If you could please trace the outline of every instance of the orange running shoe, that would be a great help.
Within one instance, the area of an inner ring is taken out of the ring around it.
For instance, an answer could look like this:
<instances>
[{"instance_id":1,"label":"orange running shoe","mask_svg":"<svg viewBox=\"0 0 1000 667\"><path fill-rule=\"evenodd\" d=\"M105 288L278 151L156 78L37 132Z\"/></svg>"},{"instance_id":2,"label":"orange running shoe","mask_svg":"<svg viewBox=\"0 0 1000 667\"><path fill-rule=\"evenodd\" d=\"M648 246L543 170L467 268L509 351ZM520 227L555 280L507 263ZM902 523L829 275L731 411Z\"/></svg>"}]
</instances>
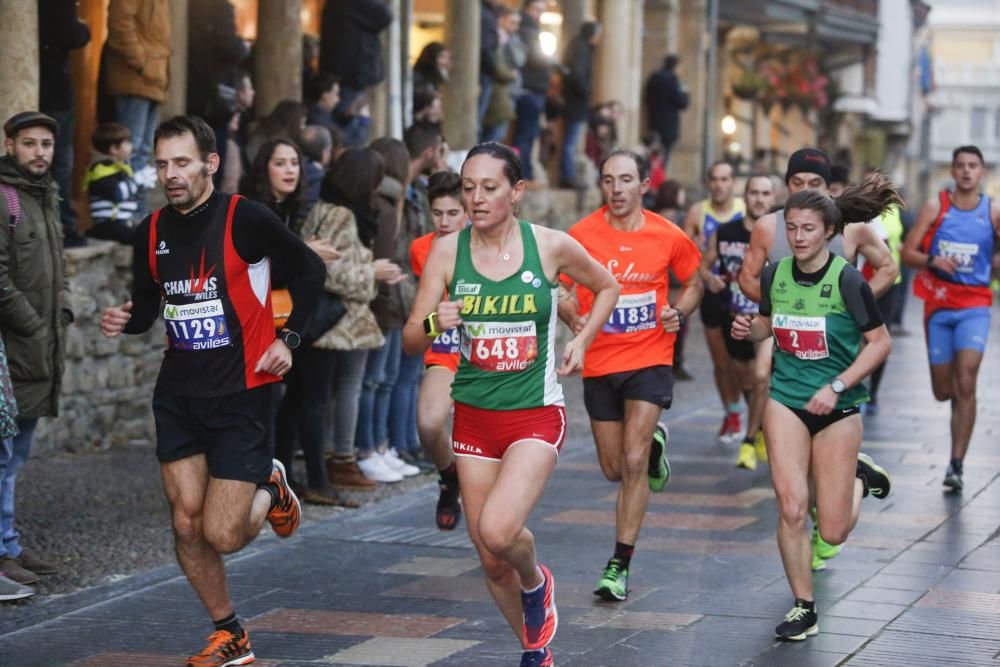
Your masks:
<instances>
[{"instance_id":1,"label":"orange running shoe","mask_svg":"<svg viewBox=\"0 0 1000 667\"><path fill-rule=\"evenodd\" d=\"M209 644L198 654L190 657L187 662L187 667L226 667L251 664L256 660L251 648L248 634L244 629L239 636L225 630L217 630L208 637Z\"/></svg>"},{"instance_id":2,"label":"orange running shoe","mask_svg":"<svg viewBox=\"0 0 1000 667\"><path fill-rule=\"evenodd\" d=\"M267 513L267 518L276 534L282 538L287 538L294 534L298 528L301 517L301 508L299 500L288 484L285 468L279 460L274 459L272 473L269 482L275 485L278 489L278 503Z\"/></svg>"}]
</instances>

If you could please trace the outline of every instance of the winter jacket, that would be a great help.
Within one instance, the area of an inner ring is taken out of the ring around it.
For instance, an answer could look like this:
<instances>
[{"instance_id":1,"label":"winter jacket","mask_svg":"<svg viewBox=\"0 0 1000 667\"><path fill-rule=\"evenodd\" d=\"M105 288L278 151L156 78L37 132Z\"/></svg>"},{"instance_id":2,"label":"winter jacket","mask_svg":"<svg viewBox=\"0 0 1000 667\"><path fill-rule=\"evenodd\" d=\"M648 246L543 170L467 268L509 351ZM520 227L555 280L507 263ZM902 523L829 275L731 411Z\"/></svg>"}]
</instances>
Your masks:
<instances>
[{"instance_id":1,"label":"winter jacket","mask_svg":"<svg viewBox=\"0 0 1000 667\"><path fill-rule=\"evenodd\" d=\"M300 232L302 238L307 239L314 236L321 240L329 241L341 254L340 258L327 264L327 274L324 289L341 297L347 312L337 325L328 331L312 344L315 348L333 350L364 350L378 348L384 344L384 338L369 304L375 297L377 292L372 251L363 245L359 238L355 218L350 209L321 200L313 207Z\"/></svg>"},{"instance_id":2,"label":"winter jacket","mask_svg":"<svg viewBox=\"0 0 1000 667\"><path fill-rule=\"evenodd\" d=\"M398 256L398 239L401 229L404 186L397 179L385 175L376 193L375 201L380 220L379 229L374 242L373 251L375 259L389 259L396 263L406 272L409 267L405 257ZM409 312L404 305L400 286L379 282L378 293L370 305L383 333L393 329L402 329Z\"/></svg>"},{"instance_id":3,"label":"winter jacket","mask_svg":"<svg viewBox=\"0 0 1000 667\"><path fill-rule=\"evenodd\" d=\"M497 51L499 47L499 40L497 30L497 17L492 0L482 0L481 4L480 27L480 76L495 77Z\"/></svg>"},{"instance_id":4,"label":"winter jacket","mask_svg":"<svg viewBox=\"0 0 1000 667\"><path fill-rule=\"evenodd\" d=\"M583 121L588 118L591 104L593 64L595 47L577 36L570 44L566 52L564 62L566 67L562 80L562 93L564 101L564 117L569 121Z\"/></svg>"},{"instance_id":5,"label":"winter jacket","mask_svg":"<svg viewBox=\"0 0 1000 667\"><path fill-rule=\"evenodd\" d=\"M107 94L111 96L139 96L158 103L165 102L169 78L168 68L171 51L171 17L169 0L111 0L108 10L108 38L105 46L104 79Z\"/></svg>"},{"instance_id":6,"label":"winter jacket","mask_svg":"<svg viewBox=\"0 0 1000 667\"><path fill-rule=\"evenodd\" d=\"M493 127L512 121L516 118L515 97L520 91L521 74L520 69L524 66L527 56L525 49L517 34L509 36L505 44L499 47L496 63L494 84L483 120L483 126L488 127Z\"/></svg>"},{"instance_id":7,"label":"winter jacket","mask_svg":"<svg viewBox=\"0 0 1000 667\"><path fill-rule=\"evenodd\" d=\"M659 134L661 142L668 147L675 143L679 136L680 111L687 108L689 100L688 94L680 84L674 71L662 68L653 73L648 80L646 88L646 104L648 111L648 126Z\"/></svg>"},{"instance_id":8,"label":"winter jacket","mask_svg":"<svg viewBox=\"0 0 1000 667\"><path fill-rule=\"evenodd\" d=\"M90 42L91 34L87 24L78 20L77 0L38 0L40 83L39 109L47 113L72 110L73 106L73 89L70 75L69 52L83 47Z\"/></svg>"},{"instance_id":9,"label":"winter jacket","mask_svg":"<svg viewBox=\"0 0 1000 667\"><path fill-rule=\"evenodd\" d=\"M388 27L393 19L393 14L384 0L326 0L321 19L320 70L339 76L341 86L361 90L376 85L384 79L384 68L379 33Z\"/></svg>"},{"instance_id":10,"label":"winter jacket","mask_svg":"<svg viewBox=\"0 0 1000 667\"><path fill-rule=\"evenodd\" d=\"M58 188L51 176L33 177L21 170L9 155L0 158L0 183L12 185L17 189L21 213L14 231L10 230L10 216L5 199L0 196L0 326L6 346L11 377L21 419L57 415L63 368L66 325L73 320L68 307L68 286L65 279Z\"/></svg>"},{"instance_id":11,"label":"winter jacket","mask_svg":"<svg viewBox=\"0 0 1000 667\"><path fill-rule=\"evenodd\" d=\"M107 156L101 155L88 167L85 177L84 186L88 194L91 216L95 225L119 221L130 223L139 209L138 184L134 179L131 167L125 162L116 161ZM136 227L139 221L135 220Z\"/></svg>"},{"instance_id":12,"label":"winter jacket","mask_svg":"<svg viewBox=\"0 0 1000 667\"><path fill-rule=\"evenodd\" d=\"M547 93L553 64L549 57L542 50L540 36L540 25L526 13L522 12L522 18L519 35L527 53L527 60L522 72L524 91L543 95Z\"/></svg>"},{"instance_id":13,"label":"winter jacket","mask_svg":"<svg viewBox=\"0 0 1000 667\"><path fill-rule=\"evenodd\" d=\"M234 8L228 0L198 0L188 4L188 62L187 105L188 113L205 116L220 84L234 87L237 83L235 76L236 69L249 55L249 46L237 33Z\"/></svg>"},{"instance_id":14,"label":"winter jacket","mask_svg":"<svg viewBox=\"0 0 1000 667\"><path fill-rule=\"evenodd\" d=\"M399 260L401 269L411 274L411 265L409 259L410 246L414 240L434 230L427 190L427 183L425 177L419 176L410 183L403 206L403 215L397 240L396 256ZM402 300L403 310L408 314L412 308L416 293L418 282L414 277L399 284L399 290Z\"/></svg>"}]
</instances>

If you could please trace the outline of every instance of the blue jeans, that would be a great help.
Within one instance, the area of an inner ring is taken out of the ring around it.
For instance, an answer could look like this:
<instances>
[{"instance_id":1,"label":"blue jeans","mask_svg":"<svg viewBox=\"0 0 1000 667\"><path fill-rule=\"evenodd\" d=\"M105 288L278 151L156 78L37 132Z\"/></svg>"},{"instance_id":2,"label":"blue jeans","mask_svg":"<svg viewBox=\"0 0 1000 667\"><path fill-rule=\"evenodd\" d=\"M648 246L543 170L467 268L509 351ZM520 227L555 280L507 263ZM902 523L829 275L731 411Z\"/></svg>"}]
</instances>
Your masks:
<instances>
[{"instance_id":1,"label":"blue jeans","mask_svg":"<svg viewBox=\"0 0 1000 667\"><path fill-rule=\"evenodd\" d=\"M413 356L403 353L401 357L397 382L392 393L389 415L389 445L398 452L406 452L417 453L420 449L416 428L416 414L417 396L423 363L423 354Z\"/></svg>"},{"instance_id":2,"label":"blue jeans","mask_svg":"<svg viewBox=\"0 0 1000 667\"><path fill-rule=\"evenodd\" d=\"M38 419L19 419L17 421L19 432L14 438L0 441L0 493L0 557L18 558L22 550L18 542L19 534L14 526L15 492L16 479L18 471L27 460Z\"/></svg>"},{"instance_id":3,"label":"blue jeans","mask_svg":"<svg viewBox=\"0 0 1000 667\"><path fill-rule=\"evenodd\" d=\"M483 128L480 139L481 142L501 142L506 136L509 126L509 122L504 122L498 125Z\"/></svg>"},{"instance_id":4,"label":"blue jeans","mask_svg":"<svg viewBox=\"0 0 1000 667\"><path fill-rule=\"evenodd\" d=\"M386 333L386 343L380 348L369 350L359 403L359 409L355 440L355 447L363 457L371 452L374 447L382 445L387 441L389 401L398 373L398 359L400 352L401 330L392 330ZM390 358L396 357L391 378L389 374Z\"/></svg>"},{"instance_id":5,"label":"blue jeans","mask_svg":"<svg viewBox=\"0 0 1000 667\"><path fill-rule=\"evenodd\" d=\"M129 129L131 133L134 147L131 163L133 170L137 171L149 164L153 151L153 139L158 120L159 104L146 98L137 96L119 96L114 99L115 115L118 121Z\"/></svg>"},{"instance_id":6,"label":"blue jeans","mask_svg":"<svg viewBox=\"0 0 1000 667\"><path fill-rule=\"evenodd\" d=\"M540 119L545 103L545 96L539 93L525 92L516 99L516 124L512 142L513 147L519 151L523 169L524 180L533 180L533 172L531 156L534 144L540 133Z\"/></svg>"},{"instance_id":7,"label":"blue jeans","mask_svg":"<svg viewBox=\"0 0 1000 667\"><path fill-rule=\"evenodd\" d=\"M586 126L586 120L566 120L564 128L564 137L562 149L562 155L560 171L560 176L563 182L576 180L575 165L576 150L579 139Z\"/></svg>"},{"instance_id":8,"label":"blue jeans","mask_svg":"<svg viewBox=\"0 0 1000 667\"><path fill-rule=\"evenodd\" d=\"M482 132L483 126L483 119L485 115L492 92L494 82L492 77L486 74L480 73L479 80L480 89L479 94L477 112L477 129Z\"/></svg>"},{"instance_id":9,"label":"blue jeans","mask_svg":"<svg viewBox=\"0 0 1000 667\"><path fill-rule=\"evenodd\" d=\"M63 111L52 111L46 112L59 123L60 130L55 140L54 153L51 168L51 173L59 188L59 193L62 200L60 204L60 213L61 221L65 236L79 236L76 226L77 215L75 210L72 206L72 189L71 185L74 157L73 143L74 129L74 113L71 109Z\"/></svg>"}]
</instances>

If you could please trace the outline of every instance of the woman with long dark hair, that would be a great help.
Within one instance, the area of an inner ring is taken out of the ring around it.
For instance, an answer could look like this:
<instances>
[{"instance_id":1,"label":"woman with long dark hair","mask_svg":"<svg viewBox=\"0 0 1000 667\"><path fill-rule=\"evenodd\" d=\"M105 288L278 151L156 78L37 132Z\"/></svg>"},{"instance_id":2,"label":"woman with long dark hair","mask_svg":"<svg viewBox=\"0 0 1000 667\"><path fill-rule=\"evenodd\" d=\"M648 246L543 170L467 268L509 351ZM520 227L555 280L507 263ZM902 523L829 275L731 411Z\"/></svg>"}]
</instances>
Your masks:
<instances>
[{"instance_id":1,"label":"woman with long dark hair","mask_svg":"<svg viewBox=\"0 0 1000 667\"><path fill-rule=\"evenodd\" d=\"M812 586L812 553L807 519L810 507L816 506L820 537L831 545L843 544L859 518L861 498L870 495L883 500L892 486L887 472L860 450L863 428L859 406L870 399L862 382L890 353L891 341L871 289L859 271L827 247L830 239L842 232L846 221L875 219L891 205L901 203L897 192L884 176L847 190L837 199L809 189L792 195L785 206L786 236L794 254L768 266L762 276L759 316L738 315L732 325L732 338L762 341L774 335L775 341L771 386L763 424L772 479L779 505L778 545L795 604L775 630L777 638L798 641L818 633L818 616Z\"/></svg>"},{"instance_id":2,"label":"woman with long dark hair","mask_svg":"<svg viewBox=\"0 0 1000 667\"><path fill-rule=\"evenodd\" d=\"M423 48L413 66L413 84L414 92L421 90L437 91L441 86L447 82L451 62L449 49L441 42L434 41L429 43Z\"/></svg>"},{"instance_id":3,"label":"woman with long dark hair","mask_svg":"<svg viewBox=\"0 0 1000 667\"><path fill-rule=\"evenodd\" d=\"M285 137L274 137L266 140L261 146L253 162L251 171L244 176L240 189L241 194L252 200L265 204L288 226L292 227L297 219L304 197L305 185L302 175L302 167L303 159L301 151L295 142Z\"/></svg>"}]
</instances>

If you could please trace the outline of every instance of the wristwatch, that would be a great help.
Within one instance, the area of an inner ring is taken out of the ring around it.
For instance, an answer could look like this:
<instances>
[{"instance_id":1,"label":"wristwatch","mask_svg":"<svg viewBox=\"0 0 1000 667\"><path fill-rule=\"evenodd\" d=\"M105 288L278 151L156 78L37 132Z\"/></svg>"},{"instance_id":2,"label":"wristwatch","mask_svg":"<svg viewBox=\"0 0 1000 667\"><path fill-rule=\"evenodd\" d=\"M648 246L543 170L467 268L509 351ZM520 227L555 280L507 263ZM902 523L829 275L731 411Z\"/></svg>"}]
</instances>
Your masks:
<instances>
[{"instance_id":1,"label":"wristwatch","mask_svg":"<svg viewBox=\"0 0 1000 667\"><path fill-rule=\"evenodd\" d=\"M423 326L426 337L431 339L436 338L443 333L437 327L437 312L431 312L423 321Z\"/></svg>"},{"instance_id":2,"label":"wristwatch","mask_svg":"<svg viewBox=\"0 0 1000 667\"><path fill-rule=\"evenodd\" d=\"M279 331L278 338L291 350L296 350L301 344L301 336L296 332L286 328Z\"/></svg>"},{"instance_id":3,"label":"wristwatch","mask_svg":"<svg viewBox=\"0 0 1000 667\"><path fill-rule=\"evenodd\" d=\"M686 320L686 316L684 312L679 310L680 309L675 309L677 313L679 323L679 327L683 327Z\"/></svg>"},{"instance_id":4,"label":"wristwatch","mask_svg":"<svg viewBox=\"0 0 1000 667\"><path fill-rule=\"evenodd\" d=\"M838 377L831 381L830 385L833 392L838 395L843 393L847 388L845 382L840 378Z\"/></svg>"}]
</instances>

